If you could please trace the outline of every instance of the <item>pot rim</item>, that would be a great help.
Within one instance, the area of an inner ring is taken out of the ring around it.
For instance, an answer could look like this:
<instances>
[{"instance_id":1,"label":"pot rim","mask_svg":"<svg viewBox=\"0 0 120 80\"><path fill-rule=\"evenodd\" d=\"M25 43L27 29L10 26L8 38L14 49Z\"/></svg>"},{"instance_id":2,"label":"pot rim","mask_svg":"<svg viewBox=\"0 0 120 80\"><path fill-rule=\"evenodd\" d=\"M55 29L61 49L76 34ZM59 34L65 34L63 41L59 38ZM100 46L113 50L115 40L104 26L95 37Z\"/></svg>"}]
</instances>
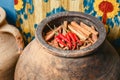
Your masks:
<instances>
[{"instance_id":1,"label":"pot rim","mask_svg":"<svg viewBox=\"0 0 120 80\"><path fill-rule=\"evenodd\" d=\"M47 50L50 52L48 53L50 53L57 56L64 57L74 57L72 58L77 57L81 57L86 56L90 54L94 51L101 45L103 45L101 44L105 41L106 35L106 31L102 22L96 18L90 15L80 12L71 11L67 11L65 12L61 12L48 17L47 17L41 21L38 25L37 29L36 30L36 35L35 35L37 40L42 46L43 47ZM66 16L77 16L85 18L91 22L95 25L96 25L95 27L99 33L99 36L97 41L92 45L86 48L78 50L66 50L58 49L49 45L50 44L47 44L42 35L43 30L47 23L48 23L52 20L56 19L57 18L64 17Z\"/></svg>"}]
</instances>

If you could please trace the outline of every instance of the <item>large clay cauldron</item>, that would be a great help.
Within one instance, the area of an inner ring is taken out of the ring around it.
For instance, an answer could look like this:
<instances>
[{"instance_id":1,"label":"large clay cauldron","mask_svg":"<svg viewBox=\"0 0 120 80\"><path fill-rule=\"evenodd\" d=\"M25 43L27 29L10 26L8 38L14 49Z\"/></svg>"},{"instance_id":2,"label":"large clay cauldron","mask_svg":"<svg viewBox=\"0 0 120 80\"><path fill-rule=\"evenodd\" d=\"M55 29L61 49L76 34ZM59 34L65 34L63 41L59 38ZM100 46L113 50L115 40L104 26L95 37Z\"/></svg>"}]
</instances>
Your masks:
<instances>
[{"instance_id":1,"label":"large clay cauldron","mask_svg":"<svg viewBox=\"0 0 120 80\"><path fill-rule=\"evenodd\" d=\"M26 47L19 59L16 67L15 76L15 80L120 80L119 76L120 70L120 60L118 54L115 50L109 43L106 39L106 31L102 23L97 19L89 15L78 12L61 12L63 13L56 14L52 16L48 17L41 22L38 27L36 31L36 36L34 40ZM48 23L51 27L52 26L56 25L57 26L61 24L61 23L66 20L69 22L74 20L74 21L78 22L82 21L89 25L94 25L96 29L99 33L99 37L96 43L91 46L88 47L80 50L63 50L55 48L47 44L43 37L44 32L46 32L50 29L47 26Z\"/></svg>"},{"instance_id":2,"label":"large clay cauldron","mask_svg":"<svg viewBox=\"0 0 120 80\"><path fill-rule=\"evenodd\" d=\"M22 37L18 29L13 26L8 24L5 19L6 18L6 14L4 10L0 7L0 80L14 80L14 73L16 64L20 54L23 49L24 45Z\"/></svg>"}]
</instances>

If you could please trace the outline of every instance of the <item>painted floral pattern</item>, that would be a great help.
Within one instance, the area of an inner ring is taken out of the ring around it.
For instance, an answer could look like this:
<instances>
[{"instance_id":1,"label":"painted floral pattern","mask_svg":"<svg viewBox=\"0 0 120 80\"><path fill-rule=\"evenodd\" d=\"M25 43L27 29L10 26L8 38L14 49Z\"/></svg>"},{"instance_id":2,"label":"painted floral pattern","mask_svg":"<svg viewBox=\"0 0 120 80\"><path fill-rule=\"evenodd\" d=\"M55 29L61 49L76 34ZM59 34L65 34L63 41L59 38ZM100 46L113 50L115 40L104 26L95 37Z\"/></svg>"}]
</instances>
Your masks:
<instances>
[{"instance_id":1,"label":"painted floral pattern","mask_svg":"<svg viewBox=\"0 0 120 80\"><path fill-rule=\"evenodd\" d=\"M23 7L23 0L14 0L14 7L17 11L22 9Z\"/></svg>"},{"instance_id":2,"label":"painted floral pattern","mask_svg":"<svg viewBox=\"0 0 120 80\"><path fill-rule=\"evenodd\" d=\"M16 25L23 35L24 39L26 44L28 44L28 42L29 42L35 37L33 36L35 35L31 34L30 29L29 25L28 27L27 24L25 25L22 24L27 20L30 18L28 16L33 14L34 13L34 9L33 2L32 0L14 0L14 7L16 11L17 15L17 18ZM24 27L21 26L23 25Z\"/></svg>"},{"instance_id":3,"label":"painted floral pattern","mask_svg":"<svg viewBox=\"0 0 120 80\"><path fill-rule=\"evenodd\" d=\"M101 0L96 1L98 0L96 0L94 3L94 9L97 13L99 15L103 17L103 23L105 24L106 23L106 19L114 18L116 14L117 15L118 15L119 7L119 3L118 3L114 0L105 1Z\"/></svg>"},{"instance_id":4,"label":"painted floral pattern","mask_svg":"<svg viewBox=\"0 0 120 80\"><path fill-rule=\"evenodd\" d=\"M48 17L49 16L57 13L66 11L63 6L59 6L61 7L56 8L51 11L47 13L46 12L46 17Z\"/></svg>"},{"instance_id":5,"label":"painted floral pattern","mask_svg":"<svg viewBox=\"0 0 120 80\"><path fill-rule=\"evenodd\" d=\"M120 28L120 0L84 0L83 5L84 3L84 12L91 15L96 17L102 21L104 23L107 33L108 36L107 37L110 42L111 40L111 43L115 46L120 47L120 30L119 32Z\"/></svg>"}]
</instances>

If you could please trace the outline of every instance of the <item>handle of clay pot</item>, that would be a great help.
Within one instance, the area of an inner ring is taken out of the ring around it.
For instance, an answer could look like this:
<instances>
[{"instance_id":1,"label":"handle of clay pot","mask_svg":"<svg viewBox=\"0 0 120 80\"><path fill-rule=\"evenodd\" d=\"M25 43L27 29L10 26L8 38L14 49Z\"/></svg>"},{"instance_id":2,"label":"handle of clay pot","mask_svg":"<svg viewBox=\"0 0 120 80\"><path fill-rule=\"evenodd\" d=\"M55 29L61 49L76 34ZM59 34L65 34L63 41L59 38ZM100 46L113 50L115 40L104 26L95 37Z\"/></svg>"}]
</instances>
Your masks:
<instances>
[{"instance_id":1,"label":"handle of clay pot","mask_svg":"<svg viewBox=\"0 0 120 80\"><path fill-rule=\"evenodd\" d=\"M0 7L0 26L5 22L3 21L7 22L5 21L6 15L6 13L2 7Z\"/></svg>"},{"instance_id":2,"label":"handle of clay pot","mask_svg":"<svg viewBox=\"0 0 120 80\"><path fill-rule=\"evenodd\" d=\"M23 51L24 45L23 39L18 29L12 25L6 24L2 25L0 28L0 32L6 32L10 33L15 37L17 46L18 46L18 53L21 53Z\"/></svg>"}]
</instances>

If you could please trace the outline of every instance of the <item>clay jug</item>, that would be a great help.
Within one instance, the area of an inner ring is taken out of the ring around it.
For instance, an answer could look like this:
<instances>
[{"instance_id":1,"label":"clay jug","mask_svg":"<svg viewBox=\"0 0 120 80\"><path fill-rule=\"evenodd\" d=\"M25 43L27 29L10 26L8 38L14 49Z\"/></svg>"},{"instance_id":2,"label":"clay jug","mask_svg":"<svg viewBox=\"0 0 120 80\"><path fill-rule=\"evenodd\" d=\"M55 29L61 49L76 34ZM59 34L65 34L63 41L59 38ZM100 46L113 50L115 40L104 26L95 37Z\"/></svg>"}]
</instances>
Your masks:
<instances>
[{"instance_id":1,"label":"clay jug","mask_svg":"<svg viewBox=\"0 0 120 80\"><path fill-rule=\"evenodd\" d=\"M22 37L20 33L17 28L16 28L13 26L8 24L5 19L6 18L6 14L4 10L0 7L0 80L14 80L14 74L16 63L20 54L23 49L24 45Z\"/></svg>"},{"instance_id":2,"label":"clay jug","mask_svg":"<svg viewBox=\"0 0 120 80\"><path fill-rule=\"evenodd\" d=\"M15 72L15 80L120 80L120 76L119 78L120 72L120 59L117 52L115 50L111 45L106 39L106 31L102 23L97 19L89 15L78 12L61 12L63 13L59 13L46 18L40 23L36 31L36 36L34 40L28 44L28 45L24 50L18 61ZM63 50L55 48L47 44L45 40L44 39L44 33L48 31L50 29L47 27L47 23L48 24L52 27L60 25L64 20L67 20L69 22L74 21L78 22L82 21L89 25L94 25L96 29L99 33L99 37L96 43L86 48L78 50Z\"/></svg>"}]
</instances>

